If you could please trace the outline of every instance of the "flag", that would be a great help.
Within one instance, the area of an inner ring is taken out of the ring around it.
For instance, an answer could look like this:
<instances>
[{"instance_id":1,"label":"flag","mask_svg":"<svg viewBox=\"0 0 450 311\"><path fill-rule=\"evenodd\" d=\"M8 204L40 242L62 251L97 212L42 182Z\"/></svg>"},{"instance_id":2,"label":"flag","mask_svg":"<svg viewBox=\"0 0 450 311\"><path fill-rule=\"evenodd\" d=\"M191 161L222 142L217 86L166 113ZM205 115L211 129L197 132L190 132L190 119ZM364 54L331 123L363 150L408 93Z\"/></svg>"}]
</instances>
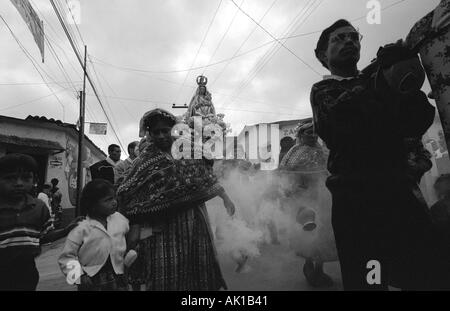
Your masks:
<instances>
[{"instance_id":1,"label":"flag","mask_svg":"<svg viewBox=\"0 0 450 311\"><path fill-rule=\"evenodd\" d=\"M107 133L107 123L90 123L89 129L89 133L91 134L100 135L106 135Z\"/></svg>"},{"instance_id":2,"label":"flag","mask_svg":"<svg viewBox=\"0 0 450 311\"><path fill-rule=\"evenodd\" d=\"M28 0L11 0L12 3L17 9L28 26L40 51L42 58L42 62L44 62L44 34L43 23L31 5Z\"/></svg>"}]
</instances>

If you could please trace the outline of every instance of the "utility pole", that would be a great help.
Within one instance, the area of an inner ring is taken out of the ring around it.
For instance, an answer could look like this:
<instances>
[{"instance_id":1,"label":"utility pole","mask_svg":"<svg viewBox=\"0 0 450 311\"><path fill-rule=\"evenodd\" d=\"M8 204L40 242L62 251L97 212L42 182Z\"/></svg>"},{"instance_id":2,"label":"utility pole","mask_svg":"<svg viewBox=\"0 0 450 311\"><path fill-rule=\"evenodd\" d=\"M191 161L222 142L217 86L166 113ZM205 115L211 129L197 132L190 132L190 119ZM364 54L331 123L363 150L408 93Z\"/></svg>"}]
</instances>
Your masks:
<instances>
[{"instance_id":1,"label":"utility pole","mask_svg":"<svg viewBox=\"0 0 450 311\"><path fill-rule=\"evenodd\" d=\"M79 124L80 122L79 131L78 153L77 174L77 194L76 217L80 216L81 209L80 208L81 191L83 186L83 169L82 164L84 145L84 139L85 119L85 115L86 83L86 77L87 71L86 73L87 51L87 46L85 45L84 65L83 66L84 71L83 80L83 91L80 92L80 111Z\"/></svg>"},{"instance_id":2,"label":"utility pole","mask_svg":"<svg viewBox=\"0 0 450 311\"><path fill-rule=\"evenodd\" d=\"M64 22L63 18L56 5L54 0L50 0L50 2L67 37L80 65L85 68L81 56L77 49L76 45L73 39L70 34L68 29ZM85 77L91 86L92 89L104 113L107 120L110 125L113 132L118 142L122 149L122 150L126 151L126 149L123 145L116 131L112 125L112 123L104 107L96 88L89 74L85 71Z\"/></svg>"}]
</instances>

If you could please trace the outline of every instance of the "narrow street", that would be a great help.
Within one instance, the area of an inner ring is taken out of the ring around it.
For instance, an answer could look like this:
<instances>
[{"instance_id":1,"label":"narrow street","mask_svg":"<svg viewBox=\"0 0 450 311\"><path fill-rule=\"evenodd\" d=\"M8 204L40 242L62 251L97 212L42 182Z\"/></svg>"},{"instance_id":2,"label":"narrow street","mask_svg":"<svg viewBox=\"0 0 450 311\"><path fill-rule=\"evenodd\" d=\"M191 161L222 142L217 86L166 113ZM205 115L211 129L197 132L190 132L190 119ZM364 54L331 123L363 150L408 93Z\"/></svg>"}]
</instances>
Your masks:
<instances>
[{"instance_id":1,"label":"narrow street","mask_svg":"<svg viewBox=\"0 0 450 311\"><path fill-rule=\"evenodd\" d=\"M281 246L267 245L262 247L260 257L250 260L248 264L250 268L248 272L240 273L235 273L236 264L230 257L221 257L220 260L222 268L229 290L244 291L291 291L318 290L308 285L302 272L303 259L296 257ZM37 266L40 273L40 280L37 291L69 291L76 290L76 288L67 284L57 264L57 258L62 249L64 240L63 239L48 245L44 246L42 253L37 259ZM340 278L339 263L329 263L325 265L325 270L335 281L335 286L326 290L342 290L342 285Z\"/></svg>"}]
</instances>

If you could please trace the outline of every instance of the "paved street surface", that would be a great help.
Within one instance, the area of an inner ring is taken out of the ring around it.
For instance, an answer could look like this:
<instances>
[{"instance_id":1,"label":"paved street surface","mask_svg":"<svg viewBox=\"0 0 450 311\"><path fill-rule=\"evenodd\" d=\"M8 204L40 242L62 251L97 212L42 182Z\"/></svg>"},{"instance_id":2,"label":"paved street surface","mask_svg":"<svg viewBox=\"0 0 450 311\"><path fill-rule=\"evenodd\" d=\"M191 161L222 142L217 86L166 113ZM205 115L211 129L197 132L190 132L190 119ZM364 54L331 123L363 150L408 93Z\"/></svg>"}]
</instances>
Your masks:
<instances>
[{"instance_id":1,"label":"paved street surface","mask_svg":"<svg viewBox=\"0 0 450 311\"><path fill-rule=\"evenodd\" d=\"M54 242L50 245L43 246L41 255L36 259L37 267L40 274L40 281L37 288L38 291L67 291L76 290L76 288L70 285L66 282L65 278L62 273L57 262L57 259L63 248L65 239L61 239L61 240Z\"/></svg>"},{"instance_id":2,"label":"paved street surface","mask_svg":"<svg viewBox=\"0 0 450 311\"><path fill-rule=\"evenodd\" d=\"M251 269L245 273L235 273L236 264L230 257L226 256L220 258L222 268L229 290L234 290L243 291L250 290L263 291L268 290L281 291L288 291L317 290L308 285L303 275L302 271L303 259L296 257L282 246L276 245L264 245L261 250L261 256L257 258L249 260L248 265ZM37 259L37 266L40 273L40 281L37 290L42 291L67 291L76 290L76 288L67 284L64 277L61 272L57 263L57 258L62 249L64 239L43 247L42 253ZM327 290L342 290L342 285L340 278L340 272L338 263L326 263L325 270L335 281L335 286Z\"/></svg>"}]
</instances>

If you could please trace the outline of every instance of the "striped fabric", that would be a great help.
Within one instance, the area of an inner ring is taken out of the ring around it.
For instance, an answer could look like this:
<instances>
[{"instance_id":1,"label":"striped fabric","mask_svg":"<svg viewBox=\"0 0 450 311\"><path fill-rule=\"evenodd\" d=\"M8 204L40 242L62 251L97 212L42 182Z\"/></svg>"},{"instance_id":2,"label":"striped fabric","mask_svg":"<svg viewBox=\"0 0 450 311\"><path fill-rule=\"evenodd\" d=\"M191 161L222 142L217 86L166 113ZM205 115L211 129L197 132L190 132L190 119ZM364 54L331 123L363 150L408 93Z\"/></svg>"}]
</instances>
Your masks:
<instances>
[{"instance_id":1,"label":"striped fabric","mask_svg":"<svg viewBox=\"0 0 450 311\"><path fill-rule=\"evenodd\" d=\"M5 267L24 257L35 256L40 253L40 237L47 232L51 225L49 211L43 202L28 195L25 206L21 207L0 206L0 265Z\"/></svg>"},{"instance_id":2,"label":"striped fabric","mask_svg":"<svg viewBox=\"0 0 450 311\"><path fill-rule=\"evenodd\" d=\"M0 233L0 248L5 248L13 246L28 245L35 246L39 246L39 237L41 233L40 231L24 227L20 227L22 228L17 228Z\"/></svg>"},{"instance_id":3,"label":"striped fabric","mask_svg":"<svg viewBox=\"0 0 450 311\"><path fill-rule=\"evenodd\" d=\"M134 286L144 284L147 291L202 291L228 289L221 271L210 228L206 206L202 204L198 206L188 208L165 220L162 226L162 230L145 239L140 241L137 250L139 256L128 272L128 282Z\"/></svg>"}]
</instances>

